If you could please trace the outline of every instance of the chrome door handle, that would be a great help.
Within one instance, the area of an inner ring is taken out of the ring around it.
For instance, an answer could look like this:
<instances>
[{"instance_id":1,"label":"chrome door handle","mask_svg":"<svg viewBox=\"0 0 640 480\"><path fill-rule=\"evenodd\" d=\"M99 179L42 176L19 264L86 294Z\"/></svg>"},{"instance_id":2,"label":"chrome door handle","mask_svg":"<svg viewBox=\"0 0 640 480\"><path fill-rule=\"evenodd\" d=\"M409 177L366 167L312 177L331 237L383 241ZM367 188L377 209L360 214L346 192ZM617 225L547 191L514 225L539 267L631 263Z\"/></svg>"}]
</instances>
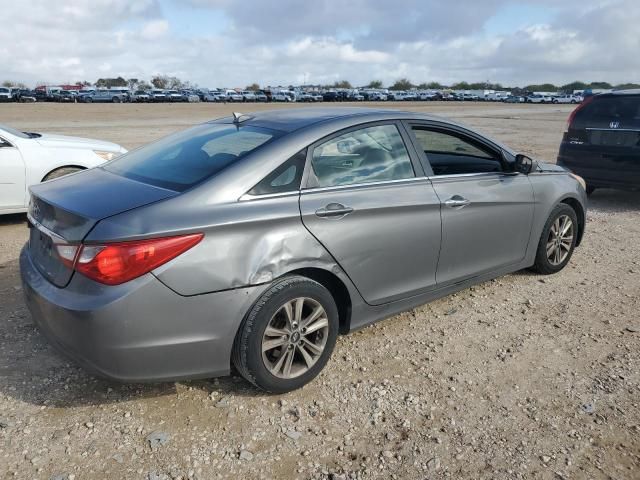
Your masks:
<instances>
[{"instance_id":1,"label":"chrome door handle","mask_svg":"<svg viewBox=\"0 0 640 480\"><path fill-rule=\"evenodd\" d=\"M319 217L342 217L351 213L355 210L351 207L347 207L339 203L330 203L324 207L316 210L315 215Z\"/></svg>"},{"instance_id":2,"label":"chrome door handle","mask_svg":"<svg viewBox=\"0 0 640 480\"><path fill-rule=\"evenodd\" d=\"M459 209L464 207L470 204L471 202L467 199L463 197L458 195L454 195L454 196L444 202L445 205L450 208L455 208Z\"/></svg>"}]
</instances>

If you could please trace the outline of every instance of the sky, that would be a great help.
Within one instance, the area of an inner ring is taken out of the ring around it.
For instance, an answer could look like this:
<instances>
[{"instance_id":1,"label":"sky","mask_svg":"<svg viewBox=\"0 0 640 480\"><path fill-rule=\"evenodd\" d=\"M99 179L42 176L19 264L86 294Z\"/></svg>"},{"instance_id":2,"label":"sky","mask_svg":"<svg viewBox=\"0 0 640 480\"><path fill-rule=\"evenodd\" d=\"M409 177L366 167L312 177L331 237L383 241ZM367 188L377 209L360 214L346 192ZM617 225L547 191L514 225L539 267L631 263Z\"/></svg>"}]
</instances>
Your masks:
<instances>
[{"instance_id":1,"label":"sky","mask_svg":"<svg viewBox=\"0 0 640 480\"><path fill-rule=\"evenodd\" d=\"M22 81L32 86L42 83L55 84L119 76L149 80L155 74L173 75L203 87L243 87L255 82L261 85L330 84L344 79L361 86L378 79L388 86L403 76L415 83L497 82L514 87L547 82L562 84L577 80L617 83L640 82L640 0L541 0L521 1L499 0L271 0L51 0L0 0L2 23L0 30L0 80Z\"/></svg>"}]
</instances>

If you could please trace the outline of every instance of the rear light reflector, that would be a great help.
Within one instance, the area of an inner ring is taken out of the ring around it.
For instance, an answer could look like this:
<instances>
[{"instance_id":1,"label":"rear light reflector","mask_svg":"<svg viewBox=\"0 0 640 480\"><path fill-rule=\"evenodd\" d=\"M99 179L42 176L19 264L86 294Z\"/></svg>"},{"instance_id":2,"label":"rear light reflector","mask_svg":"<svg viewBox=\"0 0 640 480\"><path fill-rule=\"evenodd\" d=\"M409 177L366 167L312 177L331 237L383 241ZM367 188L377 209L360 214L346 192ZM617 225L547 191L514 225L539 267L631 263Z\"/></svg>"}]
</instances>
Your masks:
<instances>
[{"instance_id":1,"label":"rear light reflector","mask_svg":"<svg viewBox=\"0 0 640 480\"><path fill-rule=\"evenodd\" d=\"M73 266L79 247L78 245L74 245L63 243L54 243L56 253L64 265L69 268L73 268Z\"/></svg>"},{"instance_id":2,"label":"rear light reflector","mask_svg":"<svg viewBox=\"0 0 640 480\"><path fill-rule=\"evenodd\" d=\"M98 245L83 245L75 264L75 270L93 280L108 285L117 285L131 280L151 271L188 250L200 242L204 235L200 233L180 236L168 237L125 242L109 243Z\"/></svg>"},{"instance_id":3,"label":"rear light reflector","mask_svg":"<svg viewBox=\"0 0 640 480\"><path fill-rule=\"evenodd\" d=\"M585 98L584 99L570 114L568 118L566 128L566 132L568 132L572 125L574 119L578 111L579 111L591 102L592 102L595 97L594 96L590 96Z\"/></svg>"}]
</instances>

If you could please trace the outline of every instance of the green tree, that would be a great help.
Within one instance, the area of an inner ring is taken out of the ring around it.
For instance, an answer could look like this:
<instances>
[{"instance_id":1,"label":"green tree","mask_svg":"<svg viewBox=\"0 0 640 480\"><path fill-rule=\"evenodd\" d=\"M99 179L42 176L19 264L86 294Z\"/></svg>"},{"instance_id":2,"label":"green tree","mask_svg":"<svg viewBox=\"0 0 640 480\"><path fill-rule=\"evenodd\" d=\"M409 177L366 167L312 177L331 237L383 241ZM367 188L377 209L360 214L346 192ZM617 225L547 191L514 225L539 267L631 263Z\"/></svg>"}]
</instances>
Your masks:
<instances>
[{"instance_id":1,"label":"green tree","mask_svg":"<svg viewBox=\"0 0 640 480\"><path fill-rule=\"evenodd\" d=\"M605 82L592 82L589 84L589 88L596 89L611 89L612 87L611 83Z\"/></svg>"},{"instance_id":2,"label":"green tree","mask_svg":"<svg viewBox=\"0 0 640 480\"><path fill-rule=\"evenodd\" d=\"M449 88L456 90L468 90L471 88L469 83L465 81L461 81L463 82L458 82L450 86L452 87Z\"/></svg>"},{"instance_id":3,"label":"green tree","mask_svg":"<svg viewBox=\"0 0 640 480\"><path fill-rule=\"evenodd\" d=\"M180 89L186 87L185 83L184 83L178 78L174 76L170 77L169 78L169 88L174 89Z\"/></svg>"},{"instance_id":4,"label":"green tree","mask_svg":"<svg viewBox=\"0 0 640 480\"><path fill-rule=\"evenodd\" d=\"M139 79L135 78L130 78L126 81L129 89L133 90L136 89L140 82Z\"/></svg>"},{"instance_id":5,"label":"green tree","mask_svg":"<svg viewBox=\"0 0 640 480\"><path fill-rule=\"evenodd\" d=\"M558 87L554 85L549 83L544 83L546 84L537 84L529 85L525 87L524 86L525 90L533 92L533 91L554 92L558 90Z\"/></svg>"},{"instance_id":6,"label":"green tree","mask_svg":"<svg viewBox=\"0 0 640 480\"><path fill-rule=\"evenodd\" d=\"M614 88L618 90L633 89L640 89L640 84L632 83L625 83L616 85L615 86Z\"/></svg>"},{"instance_id":7,"label":"green tree","mask_svg":"<svg viewBox=\"0 0 640 480\"><path fill-rule=\"evenodd\" d=\"M398 80L390 87L388 87L392 90L408 90L412 88L414 86L410 80L406 78L402 78Z\"/></svg>"},{"instance_id":8,"label":"green tree","mask_svg":"<svg viewBox=\"0 0 640 480\"><path fill-rule=\"evenodd\" d=\"M334 88L350 89L353 87L352 86L349 81L345 80L340 80L342 81L336 81L333 85Z\"/></svg>"},{"instance_id":9,"label":"green tree","mask_svg":"<svg viewBox=\"0 0 640 480\"><path fill-rule=\"evenodd\" d=\"M379 89L380 89L384 86L383 85L382 81L378 80L373 80L368 84L368 88Z\"/></svg>"},{"instance_id":10,"label":"green tree","mask_svg":"<svg viewBox=\"0 0 640 480\"><path fill-rule=\"evenodd\" d=\"M151 79L151 83L155 88L160 89L164 89L168 88L169 82L169 78L165 75L156 75Z\"/></svg>"},{"instance_id":11,"label":"green tree","mask_svg":"<svg viewBox=\"0 0 640 480\"><path fill-rule=\"evenodd\" d=\"M252 83L246 87L246 90L252 91L256 91L260 90L260 87L258 83Z\"/></svg>"},{"instance_id":12,"label":"green tree","mask_svg":"<svg viewBox=\"0 0 640 480\"><path fill-rule=\"evenodd\" d=\"M560 90L571 93L575 90L583 90L589 87L586 83L579 81L575 81L570 83L560 86Z\"/></svg>"}]
</instances>

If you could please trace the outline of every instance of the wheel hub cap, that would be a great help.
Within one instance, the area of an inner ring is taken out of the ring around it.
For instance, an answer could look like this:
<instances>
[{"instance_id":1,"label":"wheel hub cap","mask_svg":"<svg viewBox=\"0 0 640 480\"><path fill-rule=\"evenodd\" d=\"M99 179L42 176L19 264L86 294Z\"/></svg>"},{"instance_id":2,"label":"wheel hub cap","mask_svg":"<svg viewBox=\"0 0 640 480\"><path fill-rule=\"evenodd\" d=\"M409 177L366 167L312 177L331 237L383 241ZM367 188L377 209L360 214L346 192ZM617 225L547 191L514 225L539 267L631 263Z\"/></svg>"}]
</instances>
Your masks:
<instances>
[{"instance_id":1,"label":"wheel hub cap","mask_svg":"<svg viewBox=\"0 0 640 480\"><path fill-rule=\"evenodd\" d=\"M547 258L552 265L557 266L563 263L567 258L570 253L573 246L574 226L573 220L568 215L561 215L552 224L546 246Z\"/></svg>"},{"instance_id":2,"label":"wheel hub cap","mask_svg":"<svg viewBox=\"0 0 640 480\"><path fill-rule=\"evenodd\" d=\"M327 341L329 330L329 323L325 310L319 302L309 297L300 297L288 301L279 308L268 323L262 338L262 357L265 367L276 377L288 379L302 375L312 367L322 355Z\"/></svg>"}]
</instances>

